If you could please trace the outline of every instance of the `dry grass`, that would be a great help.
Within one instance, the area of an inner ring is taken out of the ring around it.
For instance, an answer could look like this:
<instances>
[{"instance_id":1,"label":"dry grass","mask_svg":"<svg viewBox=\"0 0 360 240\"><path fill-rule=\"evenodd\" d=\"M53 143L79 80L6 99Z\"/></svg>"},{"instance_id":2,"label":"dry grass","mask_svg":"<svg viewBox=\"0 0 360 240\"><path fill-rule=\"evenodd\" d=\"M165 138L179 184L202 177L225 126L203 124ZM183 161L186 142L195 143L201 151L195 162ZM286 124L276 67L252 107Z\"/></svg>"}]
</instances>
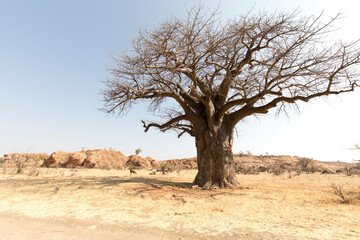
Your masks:
<instances>
[{"instance_id":1,"label":"dry grass","mask_svg":"<svg viewBox=\"0 0 360 240\"><path fill-rule=\"evenodd\" d=\"M330 183L335 183L344 187L346 194L360 195L360 176L305 174L289 177L285 175L276 176L268 173L261 173L257 175L238 175L244 188L236 190L218 190L210 191L191 187L191 183L196 173L194 170L184 170L179 173L174 172L163 175L149 175L149 171L139 170L135 176L130 177L129 171L90 169L42 169L37 177L28 174L12 175L0 175L0 209L36 218L69 217L73 219L95 221L100 224L136 224L141 227L151 227L169 231L195 234L200 239L244 239L238 236L247 236L247 239L360 239L360 200L355 198L348 204L341 204L341 200L334 193Z\"/></svg>"}]
</instances>

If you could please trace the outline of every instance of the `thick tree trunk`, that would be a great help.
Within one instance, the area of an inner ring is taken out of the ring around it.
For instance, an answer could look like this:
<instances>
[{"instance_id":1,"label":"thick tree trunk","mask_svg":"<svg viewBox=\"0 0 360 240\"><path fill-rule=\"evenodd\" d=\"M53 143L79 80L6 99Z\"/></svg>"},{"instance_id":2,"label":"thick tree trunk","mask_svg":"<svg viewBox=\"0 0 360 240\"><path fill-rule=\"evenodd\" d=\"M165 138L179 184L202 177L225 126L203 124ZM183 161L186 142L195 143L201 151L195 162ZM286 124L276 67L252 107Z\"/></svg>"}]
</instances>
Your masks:
<instances>
[{"instance_id":1,"label":"thick tree trunk","mask_svg":"<svg viewBox=\"0 0 360 240\"><path fill-rule=\"evenodd\" d=\"M225 129L219 129L215 132L209 131L200 132L196 133L195 139L196 139L197 154L198 172L194 182L194 184L208 189L214 187L226 188L239 187L240 185L236 177L235 166L232 153L233 134L233 130L229 131Z\"/></svg>"}]
</instances>

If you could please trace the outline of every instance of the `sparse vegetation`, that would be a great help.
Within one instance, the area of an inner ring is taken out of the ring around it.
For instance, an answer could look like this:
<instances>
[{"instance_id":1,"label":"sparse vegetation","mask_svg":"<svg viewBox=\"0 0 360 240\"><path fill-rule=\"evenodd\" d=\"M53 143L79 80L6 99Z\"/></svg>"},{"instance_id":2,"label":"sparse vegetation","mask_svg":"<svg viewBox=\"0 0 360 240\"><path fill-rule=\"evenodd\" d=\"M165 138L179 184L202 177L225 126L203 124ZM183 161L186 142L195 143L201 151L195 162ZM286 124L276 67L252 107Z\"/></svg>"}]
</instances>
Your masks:
<instances>
[{"instance_id":1,"label":"sparse vegetation","mask_svg":"<svg viewBox=\"0 0 360 240\"><path fill-rule=\"evenodd\" d=\"M21 176L17 175L8 176L0 174L0 202L3 211L12 211L21 216L24 212L35 218L42 218L46 221L49 216L66 217L69 221L73 219L93 222L101 207L102 224L112 224L120 218L134 225L151 221L152 226L164 231L169 224L176 226L178 231L193 232L195 228L203 234L203 239L247 239L247 237L242 238L237 235L249 228L251 232L270 232L274 229L284 237L291 231L293 235L285 239L313 239L316 233L316 239L357 239L358 232L350 232L358 227L355 221L360 213L360 204L359 193L360 185L358 176L313 174L297 176L288 177L288 170L279 177L274 177L272 173L262 173L258 175L244 175L240 176L244 183L243 188L230 190L217 189L213 191L205 191L200 187L190 187L196 170L183 170L181 174L173 173L149 175L149 171L137 171L136 178L129 177L129 169L120 171L95 169L38 169L42 172L37 176L35 171L29 175L27 167ZM335 189L340 196L330 187L331 182L337 183ZM216 236L211 235L214 231L225 234ZM350 201L347 205L340 194ZM274 239L268 235L260 235L267 239ZM227 221L218 221L226 217ZM295 220L297 224L288 224ZM313 228L321 224L322 228ZM68 211L73 212L69 217ZM228 233L235 236L230 238ZM56 202L56 207L52 208Z\"/></svg>"},{"instance_id":2,"label":"sparse vegetation","mask_svg":"<svg viewBox=\"0 0 360 240\"><path fill-rule=\"evenodd\" d=\"M161 173L164 175L169 172L173 172L175 169L171 164L167 163L162 163L160 166L160 167L157 171L163 172Z\"/></svg>"},{"instance_id":3,"label":"sparse vegetation","mask_svg":"<svg viewBox=\"0 0 360 240\"><path fill-rule=\"evenodd\" d=\"M130 174L131 177L133 174L137 174L136 169L135 167L131 167L129 168Z\"/></svg>"},{"instance_id":4,"label":"sparse vegetation","mask_svg":"<svg viewBox=\"0 0 360 240\"><path fill-rule=\"evenodd\" d=\"M352 176L354 172L354 170L350 167L348 168L344 168L344 173L348 176Z\"/></svg>"},{"instance_id":5,"label":"sparse vegetation","mask_svg":"<svg viewBox=\"0 0 360 240\"><path fill-rule=\"evenodd\" d=\"M135 150L135 154L138 155L142 152L142 149L138 148Z\"/></svg>"},{"instance_id":6,"label":"sparse vegetation","mask_svg":"<svg viewBox=\"0 0 360 240\"><path fill-rule=\"evenodd\" d=\"M302 171L308 172L309 170L309 165L312 160L313 159L307 158L301 158L298 160L298 164L300 165Z\"/></svg>"},{"instance_id":7,"label":"sparse vegetation","mask_svg":"<svg viewBox=\"0 0 360 240\"><path fill-rule=\"evenodd\" d=\"M25 165L24 166L24 161L20 159L17 159L15 163L15 166L13 172L14 170L15 174L19 174L22 173Z\"/></svg>"},{"instance_id":8,"label":"sparse vegetation","mask_svg":"<svg viewBox=\"0 0 360 240\"><path fill-rule=\"evenodd\" d=\"M270 172L277 176L278 176L284 173L285 171L285 167L284 169L283 165L274 165L270 168Z\"/></svg>"},{"instance_id":9,"label":"sparse vegetation","mask_svg":"<svg viewBox=\"0 0 360 240\"><path fill-rule=\"evenodd\" d=\"M243 164L239 163L241 164L236 164L236 165L235 169L237 173L241 173L247 175L247 174L251 175L255 175L259 174L260 170L259 172L259 167L255 165L251 166L247 166Z\"/></svg>"},{"instance_id":10,"label":"sparse vegetation","mask_svg":"<svg viewBox=\"0 0 360 240\"><path fill-rule=\"evenodd\" d=\"M343 186L338 184L333 183L332 182L331 187L333 190L335 195L341 198L342 202L346 204L350 202L350 199L347 195L346 197L343 189Z\"/></svg>"}]
</instances>

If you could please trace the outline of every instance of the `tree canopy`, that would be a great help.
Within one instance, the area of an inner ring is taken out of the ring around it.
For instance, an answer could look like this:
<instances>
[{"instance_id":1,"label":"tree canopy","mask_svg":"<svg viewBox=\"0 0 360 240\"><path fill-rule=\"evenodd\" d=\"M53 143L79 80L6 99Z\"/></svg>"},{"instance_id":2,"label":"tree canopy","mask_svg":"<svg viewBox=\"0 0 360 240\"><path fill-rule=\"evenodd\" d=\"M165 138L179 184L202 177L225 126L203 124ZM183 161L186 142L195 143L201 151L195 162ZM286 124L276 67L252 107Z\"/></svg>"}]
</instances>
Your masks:
<instances>
[{"instance_id":1,"label":"tree canopy","mask_svg":"<svg viewBox=\"0 0 360 240\"><path fill-rule=\"evenodd\" d=\"M222 24L214 13L209 16L202 15L201 8L193 8L184 19L174 17L151 30L141 30L132 43L132 51L124 52L118 57L113 58L114 64L109 70L112 75L106 82L106 89L102 91L105 102L105 111L110 112L118 111L122 113L138 101L146 99L152 100L151 109L159 107L167 97L173 99L182 107L166 113L167 122L144 124L146 132L150 127L156 127L164 131L171 129L180 129L179 135L185 132L193 135L192 123L199 120L198 116L206 113L209 126L218 124L226 118L234 127L239 120L254 114L265 114L272 108L284 109L287 103L294 103L298 101L308 101L316 97L352 91L357 86L359 58L358 41L347 43L326 39L327 34L334 30L333 23L340 17L338 15L324 23L321 16L300 17L298 12L273 14L263 13L252 15L248 14Z\"/></svg>"}]
</instances>

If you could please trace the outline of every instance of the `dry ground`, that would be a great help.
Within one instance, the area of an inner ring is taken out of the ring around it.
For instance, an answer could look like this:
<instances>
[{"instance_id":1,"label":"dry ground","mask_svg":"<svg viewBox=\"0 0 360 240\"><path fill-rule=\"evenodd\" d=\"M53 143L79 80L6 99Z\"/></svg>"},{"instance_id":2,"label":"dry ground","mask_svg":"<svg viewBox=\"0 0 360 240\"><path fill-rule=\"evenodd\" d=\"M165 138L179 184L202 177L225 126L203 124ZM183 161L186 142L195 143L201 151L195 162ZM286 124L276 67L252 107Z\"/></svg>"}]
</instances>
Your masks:
<instances>
[{"instance_id":1,"label":"dry ground","mask_svg":"<svg viewBox=\"0 0 360 240\"><path fill-rule=\"evenodd\" d=\"M196 173L196 170L184 170L179 173L174 172L166 175L150 175L148 170L138 171L137 175L129 176L129 171L89 169L38 169L40 174L36 177L26 174L3 174L0 168L0 224L8 219L19 220L15 228L33 228L23 223L37 221L34 225L44 224L43 229L52 229L51 226L57 226L61 230L53 230L54 234L63 234L63 239L96 239L97 234L104 236L100 239L360 239L360 176L305 174L297 176L293 173L290 179L288 173L278 176L263 173L259 175L238 175L244 189L230 190L205 190L190 187ZM352 200L349 204L342 204L340 198L333 193L331 183L343 185L345 194ZM6 237L10 230L5 231L4 226L0 231L1 239L24 239ZM39 236L50 233L38 231L36 237L27 239L40 239ZM71 238L68 236L77 234L83 238Z\"/></svg>"}]
</instances>

